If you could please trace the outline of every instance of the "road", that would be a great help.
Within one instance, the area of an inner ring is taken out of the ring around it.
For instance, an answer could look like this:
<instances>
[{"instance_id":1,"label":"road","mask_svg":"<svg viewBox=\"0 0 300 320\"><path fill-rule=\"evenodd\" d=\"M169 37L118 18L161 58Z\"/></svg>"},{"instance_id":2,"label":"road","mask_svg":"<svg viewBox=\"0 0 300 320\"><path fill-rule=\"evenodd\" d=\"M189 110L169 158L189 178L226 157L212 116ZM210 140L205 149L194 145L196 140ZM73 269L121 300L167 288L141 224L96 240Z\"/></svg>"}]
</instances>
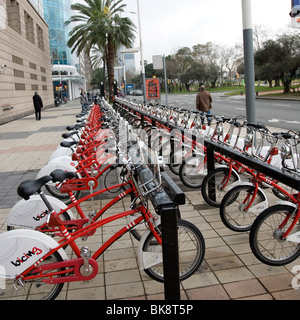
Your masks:
<instances>
[{"instance_id":1,"label":"road","mask_svg":"<svg viewBox=\"0 0 300 320\"><path fill-rule=\"evenodd\" d=\"M256 99L256 120L265 124L266 126L271 127L280 128L286 130L300 131L300 101L296 101L272 99ZM213 105L213 113L219 115L233 116L242 115L246 115L246 105L245 96L235 96L229 97L225 96L221 93L212 93ZM190 109L195 109L196 94L168 94L168 104L174 106ZM162 95L161 100L161 104L166 104L166 100L165 95ZM129 96L129 98L134 98L138 100L142 100L142 97L133 97Z\"/></svg>"}]
</instances>

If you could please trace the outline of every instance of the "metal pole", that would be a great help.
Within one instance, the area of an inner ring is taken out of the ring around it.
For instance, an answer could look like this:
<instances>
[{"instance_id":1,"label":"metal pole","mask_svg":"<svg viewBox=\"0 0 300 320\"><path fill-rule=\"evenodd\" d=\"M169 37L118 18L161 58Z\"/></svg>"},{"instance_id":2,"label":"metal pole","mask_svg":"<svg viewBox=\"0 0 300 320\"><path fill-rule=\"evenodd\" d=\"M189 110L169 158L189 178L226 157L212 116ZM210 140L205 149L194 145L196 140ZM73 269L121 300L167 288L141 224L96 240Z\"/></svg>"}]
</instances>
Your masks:
<instances>
[{"instance_id":1,"label":"metal pole","mask_svg":"<svg viewBox=\"0 0 300 320\"><path fill-rule=\"evenodd\" d=\"M163 55L164 70L165 86L166 102L166 107L168 107L168 92L167 77L166 66L166 62L165 55Z\"/></svg>"},{"instance_id":2,"label":"metal pole","mask_svg":"<svg viewBox=\"0 0 300 320\"><path fill-rule=\"evenodd\" d=\"M138 19L139 28L140 46L140 54L142 70L143 88L144 101L146 104L146 84L145 73L145 69L143 53L143 46L142 41L141 26L140 11L139 0L137 0Z\"/></svg>"},{"instance_id":3,"label":"metal pole","mask_svg":"<svg viewBox=\"0 0 300 320\"><path fill-rule=\"evenodd\" d=\"M126 76L125 61L125 55L123 52L122 56L123 54L123 70L124 86L124 97L128 96L127 95L126 82Z\"/></svg>"},{"instance_id":4,"label":"metal pole","mask_svg":"<svg viewBox=\"0 0 300 320\"><path fill-rule=\"evenodd\" d=\"M256 121L255 92L255 80L254 61L253 38L252 17L252 13L251 0L242 0L243 29L244 49L245 71L245 79L246 101L246 111L247 121L251 123L255 123Z\"/></svg>"},{"instance_id":5,"label":"metal pole","mask_svg":"<svg viewBox=\"0 0 300 320\"><path fill-rule=\"evenodd\" d=\"M161 211L162 231L162 238L163 262L164 278L165 300L180 300L180 279L179 272L180 274L179 265L178 236L177 231L177 209L173 206L164 207Z\"/></svg>"}]
</instances>

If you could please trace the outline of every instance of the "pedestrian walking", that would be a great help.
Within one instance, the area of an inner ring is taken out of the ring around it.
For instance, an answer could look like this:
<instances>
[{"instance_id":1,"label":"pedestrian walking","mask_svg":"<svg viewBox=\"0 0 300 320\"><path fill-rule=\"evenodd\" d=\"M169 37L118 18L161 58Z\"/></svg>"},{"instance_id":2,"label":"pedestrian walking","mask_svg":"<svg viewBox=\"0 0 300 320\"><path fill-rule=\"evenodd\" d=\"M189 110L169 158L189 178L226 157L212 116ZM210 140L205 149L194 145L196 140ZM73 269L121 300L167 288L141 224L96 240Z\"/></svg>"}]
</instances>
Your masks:
<instances>
[{"instance_id":1,"label":"pedestrian walking","mask_svg":"<svg viewBox=\"0 0 300 320\"><path fill-rule=\"evenodd\" d=\"M117 88L117 96L120 97L124 97L123 93L121 92L119 88Z\"/></svg>"},{"instance_id":2,"label":"pedestrian walking","mask_svg":"<svg viewBox=\"0 0 300 320\"><path fill-rule=\"evenodd\" d=\"M205 112L207 116L211 115L212 102L212 98L211 95L206 89L204 85L201 85L200 90L196 98L196 109L201 112L201 115L204 115ZM210 124L211 120L211 118L209 117L207 117L208 121L208 124ZM203 119L202 122L203 124Z\"/></svg>"},{"instance_id":3,"label":"pedestrian walking","mask_svg":"<svg viewBox=\"0 0 300 320\"><path fill-rule=\"evenodd\" d=\"M36 91L33 97L33 101L35 112L36 120L41 120L41 110L43 106L43 102L41 98L38 94Z\"/></svg>"},{"instance_id":4,"label":"pedestrian walking","mask_svg":"<svg viewBox=\"0 0 300 320\"><path fill-rule=\"evenodd\" d=\"M86 111L87 110L88 100L87 96L84 91L81 91L80 102L82 107L82 111Z\"/></svg>"}]
</instances>

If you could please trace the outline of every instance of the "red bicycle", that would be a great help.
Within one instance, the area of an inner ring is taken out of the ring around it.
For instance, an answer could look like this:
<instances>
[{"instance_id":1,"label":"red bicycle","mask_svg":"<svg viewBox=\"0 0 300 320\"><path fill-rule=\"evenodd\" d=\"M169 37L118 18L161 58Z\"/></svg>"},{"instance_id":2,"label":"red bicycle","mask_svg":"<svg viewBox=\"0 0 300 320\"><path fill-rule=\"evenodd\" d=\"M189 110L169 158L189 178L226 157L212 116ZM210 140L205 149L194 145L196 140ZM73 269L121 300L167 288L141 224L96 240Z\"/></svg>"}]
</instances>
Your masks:
<instances>
[{"instance_id":1,"label":"red bicycle","mask_svg":"<svg viewBox=\"0 0 300 320\"><path fill-rule=\"evenodd\" d=\"M5 279L5 289L1 288L0 299L55 299L62 289L64 283L79 281L85 281L93 279L98 274L98 265L97 260L113 243L130 230L141 223L145 223L147 228L139 243L138 254L140 266L149 276L158 281L164 281L164 275L162 263L161 230L159 220L155 221L147 205L147 195L155 189L159 188L156 178L141 186L134 177L140 164L134 165L130 160L124 164L123 172L136 197L132 203L130 210L117 213L74 230L73 225L70 233L69 222L65 224L47 201L47 197L41 192L42 185L53 178L49 176L33 181L25 182L19 189L19 195L26 198L37 192L39 192L49 211L49 218L48 227L57 230L61 237L59 242L39 231L19 229L0 234L0 263L3 268L0 269L0 276ZM192 275L199 267L204 258L205 244L201 232L192 224L183 220L178 220L179 264L181 281ZM99 228L112 222L135 214L135 220L125 224L106 241L92 252L85 245L80 249L76 243L77 239L91 236ZM63 247L70 246L75 256L69 259Z\"/></svg>"}]
</instances>

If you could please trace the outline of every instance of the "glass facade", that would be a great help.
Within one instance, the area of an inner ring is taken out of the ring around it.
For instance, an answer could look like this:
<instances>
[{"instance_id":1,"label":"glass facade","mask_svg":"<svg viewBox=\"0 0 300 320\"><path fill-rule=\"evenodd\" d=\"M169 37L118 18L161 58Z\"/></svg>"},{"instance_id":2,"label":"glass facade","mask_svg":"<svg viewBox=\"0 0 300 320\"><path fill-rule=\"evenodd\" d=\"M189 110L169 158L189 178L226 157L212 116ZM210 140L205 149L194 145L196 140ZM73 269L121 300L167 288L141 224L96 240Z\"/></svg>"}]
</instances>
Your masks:
<instances>
[{"instance_id":1,"label":"glass facade","mask_svg":"<svg viewBox=\"0 0 300 320\"><path fill-rule=\"evenodd\" d=\"M70 6L71 4L71 0L43 0L44 10L44 18L47 23L49 27L49 37L51 60L51 64L71 65L75 65L76 63L75 55L72 55L70 49L67 45L68 37L71 27L63 24L68 20L72 14Z\"/></svg>"},{"instance_id":2,"label":"glass facade","mask_svg":"<svg viewBox=\"0 0 300 320\"><path fill-rule=\"evenodd\" d=\"M124 58L125 66L126 70L129 70L135 73L135 54L133 53L126 53L125 55L124 53Z\"/></svg>"}]
</instances>

